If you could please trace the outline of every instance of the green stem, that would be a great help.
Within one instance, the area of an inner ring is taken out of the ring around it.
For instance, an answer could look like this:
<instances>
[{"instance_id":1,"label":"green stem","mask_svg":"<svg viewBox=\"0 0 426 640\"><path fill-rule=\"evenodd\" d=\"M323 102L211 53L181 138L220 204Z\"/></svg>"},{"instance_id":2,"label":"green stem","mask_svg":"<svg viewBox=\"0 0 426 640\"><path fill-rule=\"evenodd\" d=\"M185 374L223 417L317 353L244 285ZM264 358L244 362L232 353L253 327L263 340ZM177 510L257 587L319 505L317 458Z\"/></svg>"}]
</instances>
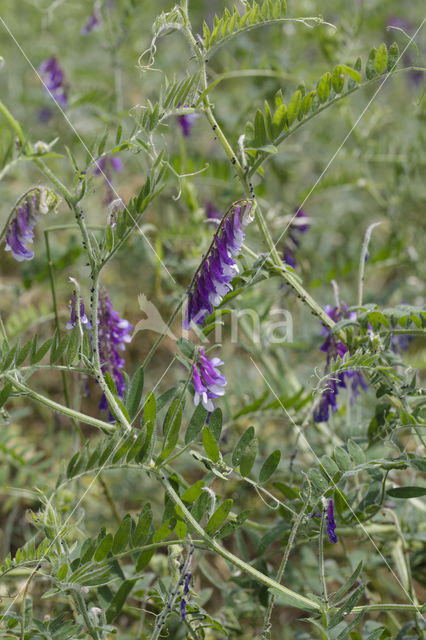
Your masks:
<instances>
[{"instance_id":1,"label":"green stem","mask_svg":"<svg viewBox=\"0 0 426 640\"><path fill-rule=\"evenodd\" d=\"M322 514L320 526L319 537L319 564L320 578L322 586L323 600L327 608L328 606L328 595L325 572L324 557L324 539L327 516L327 509L323 504L322 510Z\"/></svg>"},{"instance_id":2,"label":"green stem","mask_svg":"<svg viewBox=\"0 0 426 640\"><path fill-rule=\"evenodd\" d=\"M320 611L320 606L315 602L306 597L299 594L278 583L239 558L230 552L209 536L194 518L166 478L163 473L153 469L153 472L157 474L167 493L173 502L180 507L184 516L188 523L197 533L210 549L215 552L229 562L254 578L260 582L301 603L301 608L307 608Z\"/></svg>"},{"instance_id":3,"label":"green stem","mask_svg":"<svg viewBox=\"0 0 426 640\"><path fill-rule=\"evenodd\" d=\"M74 590L73 593L73 597L75 601L76 605L84 620L87 630L88 634L95 640L99 640L99 636L94 626L93 625L89 615L87 611L86 604L79 590Z\"/></svg>"},{"instance_id":4,"label":"green stem","mask_svg":"<svg viewBox=\"0 0 426 640\"><path fill-rule=\"evenodd\" d=\"M287 544L276 577L276 581L280 584L284 574L288 559L293 546L298 529L304 518L306 510L309 504L311 495L311 484L308 478L306 477L308 488L306 496L301 510L292 526ZM275 603L275 595L271 593L267 608L265 613L262 632L261 636L261 640L270 640L271 622L270 623L273 608Z\"/></svg>"},{"instance_id":5,"label":"green stem","mask_svg":"<svg viewBox=\"0 0 426 640\"><path fill-rule=\"evenodd\" d=\"M115 431L114 427L110 424L87 415L60 404L40 394L21 383L11 375L8 374L4 377L11 382L15 388L41 404L46 406L53 410L82 422L101 429L105 432L112 433Z\"/></svg>"},{"instance_id":6,"label":"green stem","mask_svg":"<svg viewBox=\"0 0 426 640\"><path fill-rule=\"evenodd\" d=\"M356 606L352 609L351 614L355 614L359 613L364 610L367 613L376 611L380 612L387 611L410 612L415 612L421 614L422 607L416 605L398 604L388 603L379 604L362 606Z\"/></svg>"},{"instance_id":7,"label":"green stem","mask_svg":"<svg viewBox=\"0 0 426 640\"><path fill-rule=\"evenodd\" d=\"M57 305L56 288L53 270L53 264L51 256L49 238L49 231L45 229L44 233L47 261L51 293L54 312L57 335L59 340L61 339L61 334L59 317ZM65 403L67 407L71 408L71 403L67 377L65 370L61 370L61 375L63 384ZM81 442L85 441L82 431L78 422L73 418L72 420L74 428L79 437ZM61 355L61 365L64 365L64 360Z\"/></svg>"}]
</instances>

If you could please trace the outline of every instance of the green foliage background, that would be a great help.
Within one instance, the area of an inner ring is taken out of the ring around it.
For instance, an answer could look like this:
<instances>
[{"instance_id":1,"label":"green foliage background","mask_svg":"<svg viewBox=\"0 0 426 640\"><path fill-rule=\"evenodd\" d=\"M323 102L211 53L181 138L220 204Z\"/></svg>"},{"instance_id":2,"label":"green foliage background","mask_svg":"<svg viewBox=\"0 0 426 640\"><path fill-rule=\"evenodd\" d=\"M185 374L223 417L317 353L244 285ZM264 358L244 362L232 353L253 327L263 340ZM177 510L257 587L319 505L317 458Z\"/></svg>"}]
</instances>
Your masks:
<instances>
[{"instance_id":1,"label":"green foliage background","mask_svg":"<svg viewBox=\"0 0 426 640\"><path fill-rule=\"evenodd\" d=\"M275 241L301 203L312 222L298 249L296 272L320 305L334 304L333 280L348 305L357 304L357 278L362 240L368 225L380 221L371 238L363 301L390 310L403 303L419 308L424 305L425 248L425 119L424 80L413 70L391 76L376 95L379 82L358 90L300 128L265 162L263 175L253 176L254 188ZM118 125L128 141L148 99L155 105L164 73L182 79L197 68L180 33L172 33L159 40L153 70L142 72L137 61L151 41L151 26L159 12L171 10L171 2L117 0L97 30L84 37L79 34L93 8L90 2L0 0L1 42L0 95L33 141L55 142L48 164L66 185L76 179L65 150L67 146L89 181L84 207L88 224L104 226L108 218L103 177L94 175L90 154L96 156L106 130L106 149L113 149ZM233 307L256 310L267 323L273 306L292 312L294 341L277 347L264 340L252 343L249 321L233 342L226 316L221 353L229 386L223 403L222 454L230 455L245 429L255 424L259 451L252 471L256 479L265 459L278 448L282 458L268 488L280 500L301 509L300 488L314 459L293 426L298 424L317 456L333 456L339 472L365 463L353 452L344 464L334 449L351 439L362 446L368 461L400 459L407 451L419 462L407 471L390 470L393 485L424 485L424 451L411 431L389 431L367 438L379 402L373 387L354 404L339 396L339 411L326 427L311 420L312 395L324 366L319 323L284 284L272 278L242 292ZM310 91L322 75L341 63L352 65L360 55L363 71L371 47L397 41L401 52L409 41L405 32L385 29L392 19L400 18L411 36L423 20L423 2L386 0L321 2L304 0L288 4L288 17L322 15L327 24L287 22L261 27L234 37L208 59L208 81L220 80L210 95L216 116L234 149L266 99L272 105L280 88L286 104L301 83ZM141 318L138 293L152 299L166 320L211 242L212 228L204 218L207 200L223 213L242 194L234 172L205 117L197 118L189 138L183 137L175 116L155 131L157 151L167 147L170 166L163 191L148 208L141 224L151 246L137 232L102 274L115 308L135 325ZM360 512L372 540L359 533L353 521L337 521L344 544L326 549L326 573L332 591L337 591L362 560L368 602L407 602L398 580L406 587L404 555L409 553L414 587L421 603L425 587L425 499L380 501L380 488L388 469L377 462L376 475L357 470L355 485L366 501ZM81 443L68 418L15 397L0 430L1 558L33 540L40 543L43 528L34 513L50 518L45 499ZM96 538L102 525L112 535L127 513L136 517L149 499L158 531L171 509L154 476L124 466L103 475L101 484L89 473L67 483L54 495L54 517L64 520L79 500L63 539L69 545ZM233 638L259 638L268 588L234 569L218 556L198 554L193 597L213 627L204 631L206 638L225 637L218 624ZM34 261L18 264L1 250L0 310L11 340L20 335L22 344L37 332L40 343L52 334L53 312L42 226L73 222L64 203L56 217L39 224ZM288 510L271 502L269 510L252 485L233 477L225 482L210 472L207 477L221 501L233 498L236 515L250 508L249 523L223 544L263 573L275 575L290 528ZM117 582L134 579L133 590L116 619L111 615L103 637L112 637L114 625L120 638L151 637L154 613L158 615L174 581L165 546L159 547L142 576L133 577L129 556L116 571ZM87 273L77 231L57 231L49 234L61 326L68 320L69 275L79 280L88 299ZM283 582L299 593L320 593L317 560L318 522L310 518L299 533ZM50 103L34 70L53 53L61 62L70 91L66 119L55 107L48 123L40 122L39 112ZM125 171L111 175L114 186L125 203L138 194L151 168L144 147L134 142L120 152ZM145 375L145 389L156 389L157 397L187 376L175 356L176 344L165 338ZM10 169L2 181L1 224L27 186L46 182L34 164L24 160ZM349 637L414 637L409 614L372 614ZM310 634L300 612L283 603L274 609L272 638L341 637ZM30 590L36 617L65 615L71 621L73 612L62 590L43 600L47 582L35 579ZM189 0L193 31L202 34L203 19L211 28L214 16L231 7L228 2ZM126 350L126 371L132 376L157 338L152 332L140 332ZM176 460L172 472L188 487L204 476L204 464L187 453ZM92 380L89 397L83 396L83 383L75 377L71 384L73 407L98 416L99 389ZM426 356L424 336L418 336L403 355L405 376L419 369L420 388ZM58 371L38 371L36 389L62 403L63 391ZM0 593L7 607L29 572L24 568L4 577ZM425 26L404 54L403 65L424 66ZM0 151L7 164L15 153L15 136L8 124L0 118ZM167 623L170 638L199 637L172 616ZM91 604L106 609L112 604L104 585L96 595L85 594ZM257 253L266 251L253 224L246 242ZM92 450L104 436L87 425L81 429ZM405 535L399 536L385 505L398 514ZM209 435L193 447L205 457ZM83 632L60 636L52 634L26 637L89 637ZM193 409L188 396L183 421L189 422ZM249 270L253 261L246 255L242 264ZM179 317L171 328L179 334ZM285 238L277 246L282 254Z\"/></svg>"}]
</instances>

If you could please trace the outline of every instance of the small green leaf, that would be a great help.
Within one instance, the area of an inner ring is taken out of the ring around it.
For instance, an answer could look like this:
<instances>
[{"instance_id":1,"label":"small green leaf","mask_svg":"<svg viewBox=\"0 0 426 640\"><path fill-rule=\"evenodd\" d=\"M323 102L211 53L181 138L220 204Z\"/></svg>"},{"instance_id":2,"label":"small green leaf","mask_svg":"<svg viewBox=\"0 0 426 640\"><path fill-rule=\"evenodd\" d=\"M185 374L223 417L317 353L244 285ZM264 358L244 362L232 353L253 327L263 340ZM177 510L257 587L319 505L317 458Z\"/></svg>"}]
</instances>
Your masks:
<instances>
[{"instance_id":1,"label":"small green leaf","mask_svg":"<svg viewBox=\"0 0 426 640\"><path fill-rule=\"evenodd\" d=\"M157 461L158 462L165 460L173 451L177 443L179 436L180 429L182 421L182 406L180 403L176 410L174 418L171 426L168 431L164 447Z\"/></svg>"},{"instance_id":2,"label":"small green leaf","mask_svg":"<svg viewBox=\"0 0 426 640\"><path fill-rule=\"evenodd\" d=\"M60 581L64 580L67 575L69 567L68 566L65 562L59 569L57 573L57 579Z\"/></svg>"},{"instance_id":3,"label":"small green leaf","mask_svg":"<svg viewBox=\"0 0 426 640\"><path fill-rule=\"evenodd\" d=\"M96 550L94 555L94 559L96 562L100 562L106 558L110 552L113 544L113 537L111 533L108 533L103 539L100 543Z\"/></svg>"},{"instance_id":4,"label":"small green leaf","mask_svg":"<svg viewBox=\"0 0 426 640\"><path fill-rule=\"evenodd\" d=\"M141 512L135 529L133 534L132 541L132 546L135 547L140 546L145 543L145 541L149 533L153 518L152 509L149 502L144 505Z\"/></svg>"},{"instance_id":5,"label":"small green leaf","mask_svg":"<svg viewBox=\"0 0 426 640\"><path fill-rule=\"evenodd\" d=\"M247 476L250 472L254 464L258 449L258 440L255 436L248 444L245 448L241 456L240 463L240 472L243 477Z\"/></svg>"},{"instance_id":6,"label":"small green leaf","mask_svg":"<svg viewBox=\"0 0 426 640\"><path fill-rule=\"evenodd\" d=\"M344 85L344 71L342 65L337 65L333 71L332 78L331 83L332 81L332 87L335 93L338 94L342 92Z\"/></svg>"},{"instance_id":7,"label":"small green leaf","mask_svg":"<svg viewBox=\"0 0 426 640\"><path fill-rule=\"evenodd\" d=\"M144 405L144 423L150 422L154 425L156 414L156 401L155 397L154 392L151 391L146 397Z\"/></svg>"},{"instance_id":8,"label":"small green leaf","mask_svg":"<svg viewBox=\"0 0 426 640\"><path fill-rule=\"evenodd\" d=\"M387 48L385 43L382 43L379 47L376 53L374 63L374 67L377 74L381 74L386 70L388 61L388 53Z\"/></svg>"},{"instance_id":9,"label":"small green leaf","mask_svg":"<svg viewBox=\"0 0 426 640\"><path fill-rule=\"evenodd\" d=\"M218 446L214 437L207 425L203 429L203 442L204 448L209 459L216 463L220 460L220 454Z\"/></svg>"},{"instance_id":10,"label":"small green leaf","mask_svg":"<svg viewBox=\"0 0 426 640\"><path fill-rule=\"evenodd\" d=\"M282 101L277 107L272 120L272 131L273 139L277 138L280 135L287 123L287 107Z\"/></svg>"},{"instance_id":11,"label":"small green leaf","mask_svg":"<svg viewBox=\"0 0 426 640\"><path fill-rule=\"evenodd\" d=\"M11 383L7 383L0 392L0 408L6 403L11 394L13 390L13 386Z\"/></svg>"},{"instance_id":12,"label":"small green leaf","mask_svg":"<svg viewBox=\"0 0 426 640\"><path fill-rule=\"evenodd\" d=\"M350 67L347 65L344 64L340 65L341 69L348 75L349 75L351 79L355 81L356 83L360 83L362 79L360 74L357 70Z\"/></svg>"},{"instance_id":13,"label":"small green leaf","mask_svg":"<svg viewBox=\"0 0 426 640\"><path fill-rule=\"evenodd\" d=\"M370 51L366 64L366 76L368 80L372 79L373 78L377 75L377 73L375 69L375 60L377 51L375 47Z\"/></svg>"},{"instance_id":14,"label":"small green leaf","mask_svg":"<svg viewBox=\"0 0 426 640\"><path fill-rule=\"evenodd\" d=\"M356 464L362 464L365 462L366 458L365 454L362 448L356 443L353 440L349 439L347 445L349 453L353 459Z\"/></svg>"},{"instance_id":15,"label":"small green leaf","mask_svg":"<svg viewBox=\"0 0 426 640\"><path fill-rule=\"evenodd\" d=\"M216 408L213 412L210 418L209 424L209 428L217 443L219 441L222 429L222 425L223 421L222 411L220 408Z\"/></svg>"},{"instance_id":16,"label":"small green leaf","mask_svg":"<svg viewBox=\"0 0 426 640\"><path fill-rule=\"evenodd\" d=\"M132 579L130 580L124 580L119 587L107 609L105 613L107 623L111 624L119 614L122 608L136 581L136 579Z\"/></svg>"},{"instance_id":17,"label":"small green leaf","mask_svg":"<svg viewBox=\"0 0 426 640\"><path fill-rule=\"evenodd\" d=\"M205 484L203 480L196 481L192 486L183 493L181 497L182 501L190 503L195 502L200 495Z\"/></svg>"},{"instance_id":18,"label":"small green leaf","mask_svg":"<svg viewBox=\"0 0 426 640\"><path fill-rule=\"evenodd\" d=\"M70 333L69 340L67 348L67 360L69 364L75 364L77 357L79 349L80 343L80 330L77 326L72 329Z\"/></svg>"},{"instance_id":19,"label":"small green leaf","mask_svg":"<svg viewBox=\"0 0 426 640\"><path fill-rule=\"evenodd\" d=\"M232 457L232 466L237 467L240 463L241 456L244 450L249 443L255 436L255 430L253 426L251 426L243 433L238 442L233 452Z\"/></svg>"},{"instance_id":20,"label":"small green leaf","mask_svg":"<svg viewBox=\"0 0 426 640\"><path fill-rule=\"evenodd\" d=\"M233 503L233 499L227 499L216 509L212 515L207 523L205 531L208 535L212 535L222 524L225 520L231 510Z\"/></svg>"},{"instance_id":21,"label":"small green leaf","mask_svg":"<svg viewBox=\"0 0 426 640\"><path fill-rule=\"evenodd\" d=\"M333 597L333 602L338 602L344 595L355 583L362 569L363 564L362 560L358 565L355 570L350 577L340 589L336 593Z\"/></svg>"},{"instance_id":22,"label":"small green leaf","mask_svg":"<svg viewBox=\"0 0 426 640\"><path fill-rule=\"evenodd\" d=\"M203 427L208 414L208 411L200 404L196 408L189 422L187 429L185 433L185 443L186 445L193 441L197 438Z\"/></svg>"},{"instance_id":23,"label":"small green leaf","mask_svg":"<svg viewBox=\"0 0 426 640\"><path fill-rule=\"evenodd\" d=\"M317 88L317 94L320 104L326 102L330 94L331 88L331 76L330 72L326 72L321 78L318 83Z\"/></svg>"},{"instance_id":24,"label":"small green leaf","mask_svg":"<svg viewBox=\"0 0 426 640\"><path fill-rule=\"evenodd\" d=\"M138 411L140 404L143 390L144 380L144 370L142 364L134 374L127 399L127 408L131 421L135 417Z\"/></svg>"},{"instance_id":25,"label":"small green leaf","mask_svg":"<svg viewBox=\"0 0 426 640\"><path fill-rule=\"evenodd\" d=\"M126 515L123 519L118 529L115 534L113 541L112 549L112 553L115 555L119 553L125 549L129 541L129 538L132 526L132 519L130 515Z\"/></svg>"},{"instance_id":26,"label":"small green leaf","mask_svg":"<svg viewBox=\"0 0 426 640\"><path fill-rule=\"evenodd\" d=\"M297 90L293 95L288 105L287 116L287 122L289 126L295 121L299 113L302 101L302 94L300 90Z\"/></svg>"},{"instance_id":27,"label":"small green leaf","mask_svg":"<svg viewBox=\"0 0 426 640\"><path fill-rule=\"evenodd\" d=\"M403 487L398 487L392 488L387 490L387 494L393 498L402 499L407 499L421 497L426 495L426 487L414 486L407 486Z\"/></svg>"},{"instance_id":28,"label":"small green leaf","mask_svg":"<svg viewBox=\"0 0 426 640\"><path fill-rule=\"evenodd\" d=\"M313 99L316 93L316 91L312 91L305 95L304 97L301 104L301 111L303 115L306 115L309 111L310 110L312 105Z\"/></svg>"},{"instance_id":29,"label":"small green leaf","mask_svg":"<svg viewBox=\"0 0 426 640\"><path fill-rule=\"evenodd\" d=\"M266 131L263 113L260 109L258 109L255 116L254 125L254 147L262 147L266 142Z\"/></svg>"},{"instance_id":30,"label":"small green leaf","mask_svg":"<svg viewBox=\"0 0 426 640\"><path fill-rule=\"evenodd\" d=\"M279 464L281 457L281 451L277 449L277 450L270 454L263 464L261 469L259 473L259 481L261 484L265 483L269 479L276 469Z\"/></svg>"},{"instance_id":31,"label":"small green leaf","mask_svg":"<svg viewBox=\"0 0 426 640\"><path fill-rule=\"evenodd\" d=\"M353 468L352 462L351 458L344 448L340 447L336 447L334 453L334 458L337 464L343 471L347 471Z\"/></svg>"},{"instance_id":32,"label":"small green leaf","mask_svg":"<svg viewBox=\"0 0 426 640\"><path fill-rule=\"evenodd\" d=\"M394 43L392 43L389 49L388 58L387 69L390 73L395 68L397 63L399 59L399 49L398 45L395 41Z\"/></svg>"}]
</instances>

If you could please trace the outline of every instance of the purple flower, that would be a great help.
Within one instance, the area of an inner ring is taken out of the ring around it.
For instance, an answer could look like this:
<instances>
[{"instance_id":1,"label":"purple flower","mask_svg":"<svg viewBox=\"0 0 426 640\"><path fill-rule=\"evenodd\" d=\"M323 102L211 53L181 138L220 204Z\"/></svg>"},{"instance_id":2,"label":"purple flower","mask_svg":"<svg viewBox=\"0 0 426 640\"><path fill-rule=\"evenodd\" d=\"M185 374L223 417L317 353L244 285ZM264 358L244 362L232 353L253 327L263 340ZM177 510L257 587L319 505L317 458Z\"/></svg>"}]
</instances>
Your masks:
<instances>
[{"instance_id":1,"label":"purple flower","mask_svg":"<svg viewBox=\"0 0 426 640\"><path fill-rule=\"evenodd\" d=\"M39 71L46 89L51 97L64 109L66 109L68 105L67 89L64 86L64 74L55 56L51 56L50 58L42 62L39 67Z\"/></svg>"},{"instance_id":2,"label":"purple flower","mask_svg":"<svg viewBox=\"0 0 426 640\"><path fill-rule=\"evenodd\" d=\"M51 203L47 204L46 199L47 195L45 189L37 189L26 195L16 207L14 216L13 216L5 236L5 251L11 251L13 256L17 261L30 260L34 257L34 252L28 249L25 243L32 243L34 238L34 227L41 214L45 214L51 209Z\"/></svg>"},{"instance_id":3,"label":"purple flower","mask_svg":"<svg viewBox=\"0 0 426 640\"><path fill-rule=\"evenodd\" d=\"M125 344L131 341L130 333L134 327L127 320L120 318L118 314L113 308L107 291L104 288L99 295L98 320L98 348L102 371L104 374L108 371L115 383L119 397L123 398L125 387L125 382L121 370L125 363L119 352L125 350ZM103 395L99 405L99 409L107 409L108 405L105 395Z\"/></svg>"},{"instance_id":4,"label":"purple flower","mask_svg":"<svg viewBox=\"0 0 426 640\"><path fill-rule=\"evenodd\" d=\"M105 202L107 204L111 203L114 199L115 192L112 183L112 171L119 173L123 171L123 162L119 156L107 155L99 157L95 162L94 175L103 175L107 191Z\"/></svg>"},{"instance_id":5,"label":"purple flower","mask_svg":"<svg viewBox=\"0 0 426 640\"><path fill-rule=\"evenodd\" d=\"M230 214L224 215L213 242L208 252L205 256L188 290L188 300L185 319L182 326L189 331L191 320L198 324L202 324L206 316L212 313L213 309L221 303L223 298L232 288L231 282L238 270L234 257L238 255L245 237L245 228L251 220L250 214L252 207L252 201L245 201L241 204L232 205Z\"/></svg>"},{"instance_id":6,"label":"purple flower","mask_svg":"<svg viewBox=\"0 0 426 640\"><path fill-rule=\"evenodd\" d=\"M310 226L306 212L300 208L296 208L296 215L292 220L286 243L284 247L283 256L285 262L293 268L295 268L297 264L294 253L298 248L300 244L300 240L299 236L309 230Z\"/></svg>"},{"instance_id":7,"label":"purple flower","mask_svg":"<svg viewBox=\"0 0 426 640\"><path fill-rule=\"evenodd\" d=\"M69 307L70 309L70 321L66 325L66 329L71 329L76 326L77 320L77 295L74 289L72 296ZM85 313L85 309L84 302L82 296L80 296L80 300L79 311L80 321L82 325L86 325L87 329L91 327L90 321L88 319Z\"/></svg>"},{"instance_id":8,"label":"purple flower","mask_svg":"<svg viewBox=\"0 0 426 640\"><path fill-rule=\"evenodd\" d=\"M205 409L210 412L214 411L213 399L223 396L225 392L224 388L227 383L226 377L219 372L218 367L224 364L219 358L215 357L209 360L206 355L204 349L200 348L199 353L199 359L197 363L192 365L193 379L193 383L195 388L194 403L197 407L200 401Z\"/></svg>"},{"instance_id":9,"label":"purple flower","mask_svg":"<svg viewBox=\"0 0 426 640\"><path fill-rule=\"evenodd\" d=\"M183 592L183 595L186 596L189 592L189 587L192 575L190 571L186 574Z\"/></svg>"},{"instance_id":10,"label":"purple flower","mask_svg":"<svg viewBox=\"0 0 426 640\"><path fill-rule=\"evenodd\" d=\"M182 130L184 137L189 137L191 133L191 130L195 121L200 115L196 113L191 113L177 116L179 124ZM187 105L183 105L184 108L187 108Z\"/></svg>"},{"instance_id":11,"label":"purple flower","mask_svg":"<svg viewBox=\"0 0 426 640\"><path fill-rule=\"evenodd\" d=\"M335 534L336 525L334 517L334 504L332 499L329 499L327 511L327 516L326 529L328 537L331 543L337 543L338 539L336 533Z\"/></svg>"},{"instance_id":12,"label":"purple flower","mask_svg":"<svg viewBox=\"0 0 426 640\"><path fill-rule=\"evenodd\" d=\"M80 34L83 35L87 35L91 32L99 29L100 25L99 15L97 11L95 9L92 14L89 16L85 26L81 29Z\"/></svg>"},{"instance_id":13,"label":"purple flower","mask_svg":"<svg viewBox=\"0 0 426 640\"><path fill-rule=\"evenodd\" d=\"M180 605L180 615L181 621L185 621L186 609L186 600L183 598L181 598Z\"/></svg>"},{"instance_id":14,"label":"purple flower","mask_svg":"<svg viewBox=\"0 0 426 640\"><path fill-rule=\"evenodd\" d=\"M359 371L352 371L348 370L337 374L328 381L328 386L322 393L320 400L314 409L313 416L315 422L324 422L328 420L330 409L334 412L337 411L337 396L339 392L339 388L346 388L348 381L351 398L351 403L358 396L361 389L366 390L367 385L362 375ZM328 327L323 327L321 334L327 336L320 348L327 356L325 369L325 373L329 372L330 362L338 357L342 358L347 351L346 346L332 333ZM356 316L354 312L349 313L347 306L343 301L340 305L333 308L328 305L323 307L332 320L337 323L344 317L355 320Z\"/></svg>"}]
</instances>

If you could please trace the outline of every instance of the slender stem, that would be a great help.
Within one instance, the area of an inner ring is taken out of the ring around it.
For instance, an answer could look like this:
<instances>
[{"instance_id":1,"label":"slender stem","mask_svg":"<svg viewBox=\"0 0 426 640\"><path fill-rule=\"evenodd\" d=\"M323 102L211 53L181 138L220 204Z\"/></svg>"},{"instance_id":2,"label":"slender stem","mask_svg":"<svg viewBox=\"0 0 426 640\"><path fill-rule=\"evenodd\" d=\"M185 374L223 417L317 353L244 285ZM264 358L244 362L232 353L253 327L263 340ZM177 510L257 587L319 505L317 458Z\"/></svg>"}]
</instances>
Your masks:
<instances>
[{"instance_id":1,"label":"slender stem","mask_svg":"<svg viewBox=\"0 0 426 640\"><path fill-rule=\"evenodd\" d=\"M56 288L53 270L53 263L51 257L49 238L49 231L45 229L44 233L47 261L51 293L54 312L56 329L59 340L61 339L61 334L59 317L57 305ZM61 373L64 391L65 403L67 407L71 408L71 403L68 382L66 375L66 371L62 369ZM73 417L72 419L73 425L80 438L80 442L84 442L84 437L78 422ZM61 355L61 365L65 364L62 356Z\"/></svg>"},{"instance_id":2,"label":"slender stem","mask_svg":"<svg viewBox=\"0 0 426 640\"><path fill-rule=\"evenodd\" d=\"M320 524L319 539L319 566L320 576L322 587L323 599L326 606L328 606L328 594L326 581L324 561L324 539L325 531L327 516L327 509L323 505L322 511L322 515Z\"/></svg>"},{"instance_id":3,"label":"slender stem","mask_svg":"<svg viewBox=\"0 0 426 640\"><path fill-rule=\"evenodd\" d=\"M42 395L23 384L19 382L16 378L9 374L4 377L10 381L16 389L26 394L31 398L55 411L68 416L86 424L97 427L107 432L112 433L115 431L114 427L110 424L87 415L60 404Z\"/></svg>"},{"instance_id":4,"label":"slender stem","mask_svg":"<svg viewBox=\"0 0 426 640\"><path fill-rule=\"evenodd\" d=\"M204 530L194 518L166 478L166 476L160 471L153 469L153 472L157 474L167 493L173 502L180 507L185 518L189 524L205 542L208 547L233 565L239 568L270 588L274 588L285 595L291 597L301 603L301 608L307 608L319 611L320 607L317 603L304 596L297 593L273 580L236 556L223 547L215 540L206 534Z\"/></svg>"},{"instance_id":5,"label":"slender stem","mask_svg":"<svg viewBox=\"0 0 426 640\"><path fill-rule=\"evenodd\" d=\"M364 237L361 250L359 267L358 282L358 298L357 303L359 307L362 305L363 293L364 278L365 270L365 266L368 256L368 249L369 243L373 229L382 223L378 222L380 223L375 223L369 226L366 231Z\"/></svg>"},{"instance_id":6,"label":"slender stem","mask_svg":"<svg viewBox=\"0 0 426 640\"><path fill-rule=\"evenodd\" d=\"M422 606L403 604L383 603L378 604L361 606L356 606L352 609L351 614L355 614L359 613L364 610L367 613L376 611L380 612L389 611L410 612L415 612L421 614Z\"/></svg>"},{"instance_id":7,"label":"slender stem","mask_svg":"<svg viewBox=\"0 0 426 640\"><path fill-rule=\"evenodd\" d=\"M291 529L290 533L276 578L276 582L280 583L284 574L288 559L293 546L298 529L304 518L306 510L309 504L311 495L311 484L308 478L305 475L308 486L307 493L302 507ZM271 622L270 623L273 608L275 603L275 595L272 593L269 598L268 606L265 613L262 632L261 636L261 640L270 640Z\"/></svg>"},{"instance_id":8,"label":"slender stem","mask_svg":"<svg viewBox=\"0 0 426 640\"><path fill-rule=\"evenodd\" d=\"M73 596L77 607L83 618L88 632L91 637L95 640L99 640L99 636L98 633L93 625L87 610L85 602L79 590L73 591Z\"/></svg>"}]
</instances>

